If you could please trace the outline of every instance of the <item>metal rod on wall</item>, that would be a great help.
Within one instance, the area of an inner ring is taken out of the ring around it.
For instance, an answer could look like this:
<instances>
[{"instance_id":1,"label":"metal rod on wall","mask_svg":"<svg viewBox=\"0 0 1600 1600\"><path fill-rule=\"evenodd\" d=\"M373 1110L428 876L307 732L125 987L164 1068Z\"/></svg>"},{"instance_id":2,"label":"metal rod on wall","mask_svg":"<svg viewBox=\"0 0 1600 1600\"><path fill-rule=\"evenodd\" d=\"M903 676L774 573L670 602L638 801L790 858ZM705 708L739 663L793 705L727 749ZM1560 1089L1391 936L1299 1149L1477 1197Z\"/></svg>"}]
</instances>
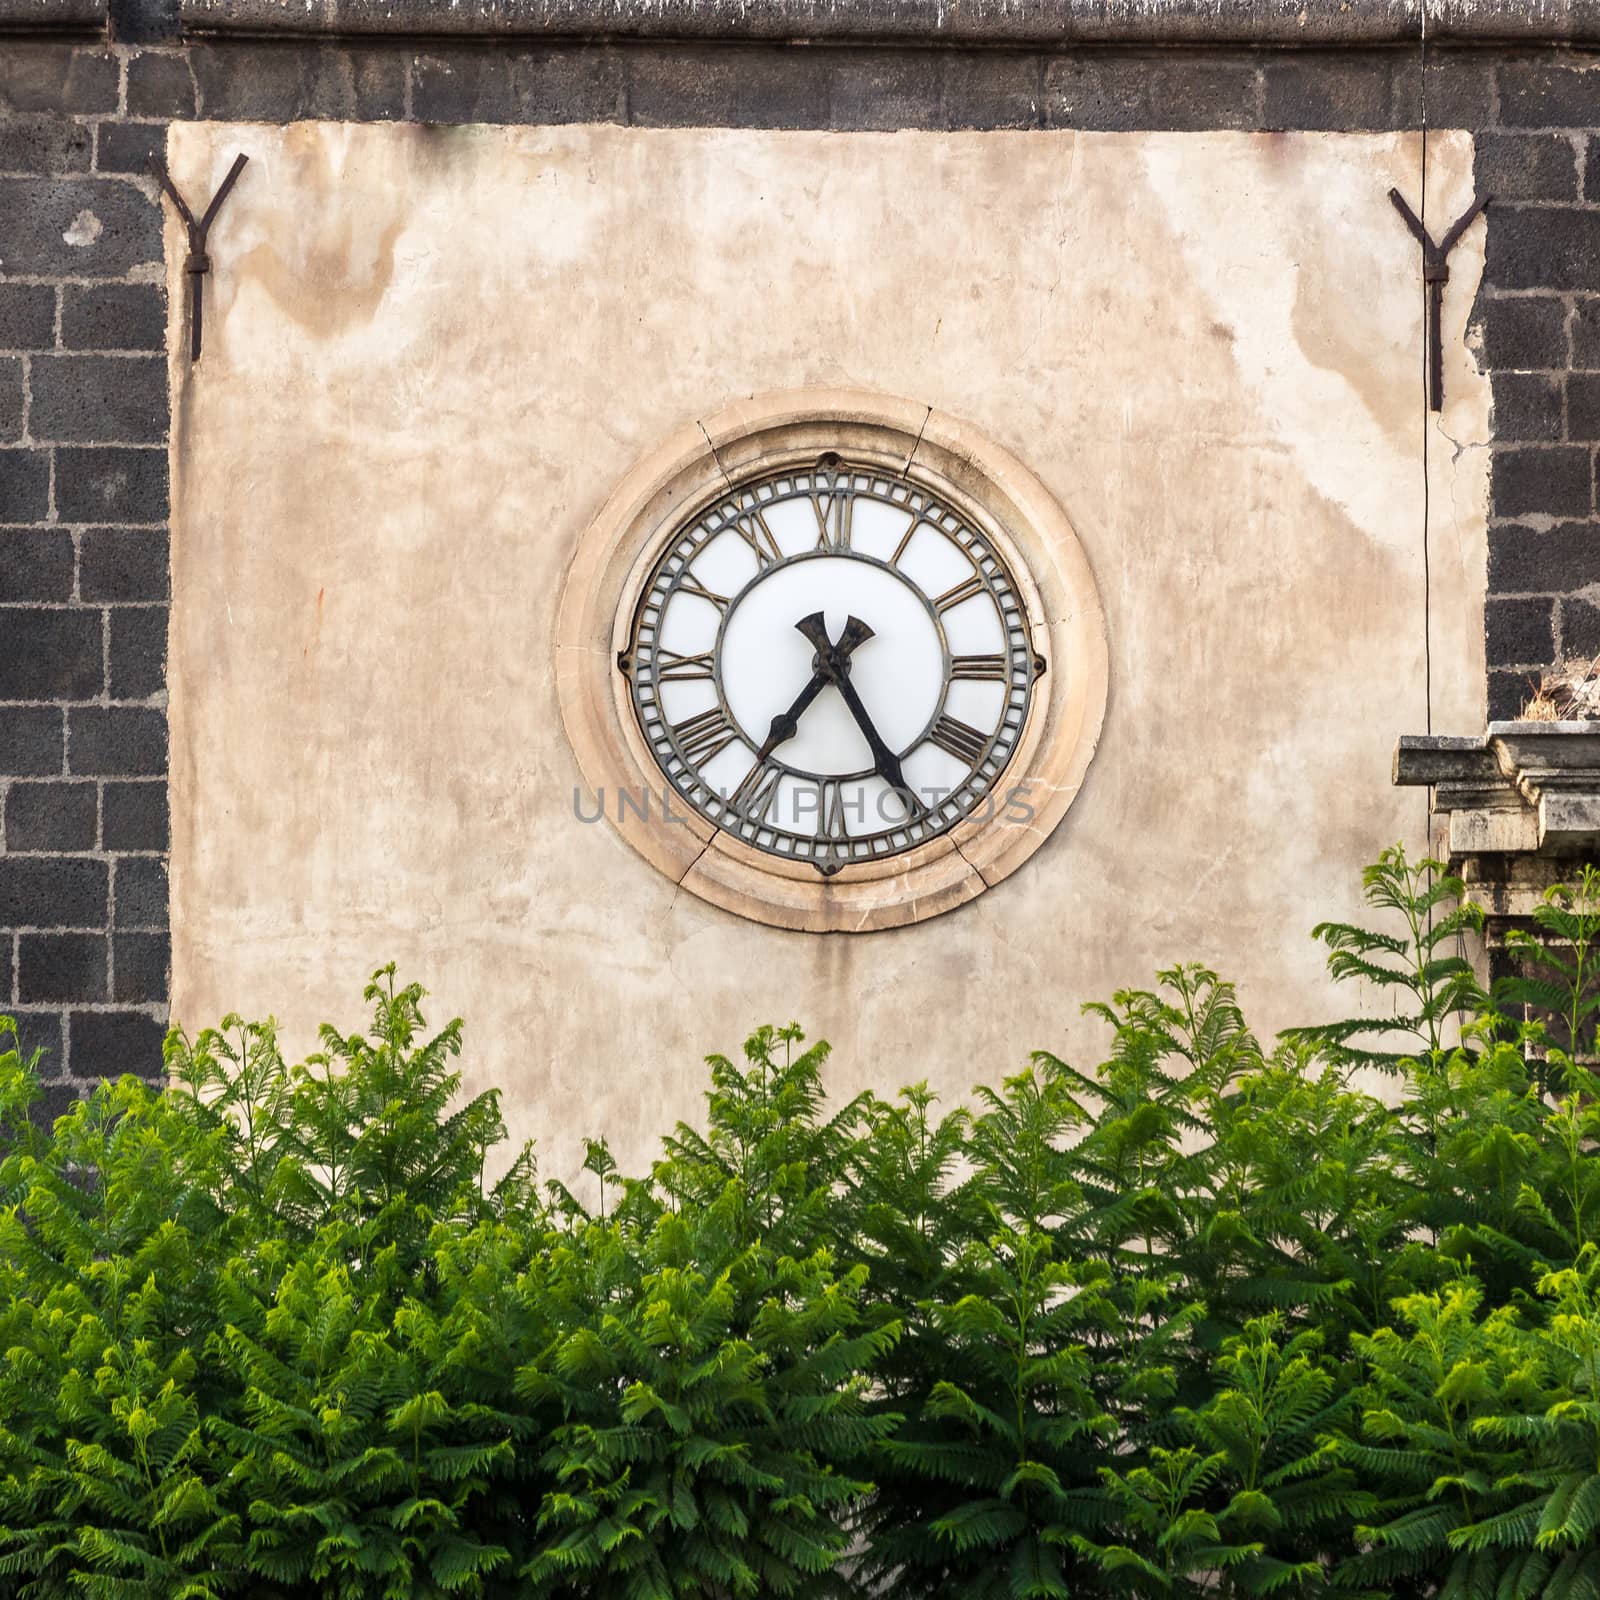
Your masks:
<instances>
[{"instance_id":1,"label":"metal rod on wall","mask_svg":"<svg viewBox=\"0 0 1600 1600\"><path fill-rule=\"evenodd\" d=\"M1475 200L1436 244L1430 237L1422 222L1395 188L1390 188L1389 198L1423 248L1423 272L1428 291L1427 322L1429 407L1434 413L1443 410L1442 289L1449 280L1448 257L1463 233L1492 200L1489 194Z\"/></svg>"},{"instance_id":2,"label":"metal rod on wall","mask_svg":"<svg viewBox=\"0 0 1600 1600\"><path fill-rule=\"evenodd\" d=\"M210 227L248 160L247 154L239 154L213 196L203 215L198 221L173 182L163 162L153 152L149 158L150 168L166 193L171 198L187 229L189 250L183 269L189 278L189 296L191 331L191 362L199 362L202 348L203 310L202 277L210 271L207 241Z\"/></svg>"}]
</instances>

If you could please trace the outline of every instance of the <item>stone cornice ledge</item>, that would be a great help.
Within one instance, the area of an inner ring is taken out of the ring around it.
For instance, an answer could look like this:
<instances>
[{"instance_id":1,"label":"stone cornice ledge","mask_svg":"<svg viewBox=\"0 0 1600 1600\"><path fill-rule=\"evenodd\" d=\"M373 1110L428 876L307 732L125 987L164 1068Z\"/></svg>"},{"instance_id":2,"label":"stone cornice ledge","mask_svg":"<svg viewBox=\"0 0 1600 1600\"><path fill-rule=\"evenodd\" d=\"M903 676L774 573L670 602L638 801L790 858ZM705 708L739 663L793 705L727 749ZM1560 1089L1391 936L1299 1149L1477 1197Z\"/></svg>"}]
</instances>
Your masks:
<instances>
[{"instance_id":1,"label":"stone cornice ledge","mask_svg":"<svg viewBox=\"0 0 1600 1600\"><path fill-rule=\"evenodd\" d=\"M29 32L91 32L103 29L107 21L107 0L0 0L0 33Z\"/></svg>"},{"instance_id":2,"label":"stone cornice ledge","mask_svg":"<svg viewBox=\"0 0 1600 1600\"><path fill-rule=\"evenodd\" d=\"M1393 783L1433 788L1432 812L1448 816L1451 858L1488 853L1555 856L1586 854L1600 848L1600 721L1536 722L1490 722L1485 737L1402 736L1394 752Z\"/></svg>"},{"instance_id":3,"label":"stone cornice ledge","mask_svg":"<svg viewBox=\"0 0 1600 1600\"><path fill-rule=\"evenodd\" d=\"M1180 45L1188 44L1357 46L1414 43L1421 33L1423 0L178 0L185 32L267 35L643 38L1037 46L1083 44ZM1427 37L1437 41L1600 42L1600 0L1427 0ZM28 7L30 0L0 0L0 5ZM31 0L45 10L53 0Z\"/></svg>"}]
</instances>

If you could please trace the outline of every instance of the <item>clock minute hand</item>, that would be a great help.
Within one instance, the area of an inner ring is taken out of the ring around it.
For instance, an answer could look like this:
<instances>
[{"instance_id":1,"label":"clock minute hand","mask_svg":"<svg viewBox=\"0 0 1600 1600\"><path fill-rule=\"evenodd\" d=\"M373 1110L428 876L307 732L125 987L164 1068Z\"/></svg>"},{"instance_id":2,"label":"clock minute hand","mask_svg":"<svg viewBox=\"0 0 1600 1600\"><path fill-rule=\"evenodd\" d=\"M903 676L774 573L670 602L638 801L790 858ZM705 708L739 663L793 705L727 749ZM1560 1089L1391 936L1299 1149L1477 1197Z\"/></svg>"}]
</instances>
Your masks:
<instances>
[{"instance_id":1,"label":"clock minute hand","mask_svg":"<svg viewBox=\"0 0 1600 1600\"><path fill-rule=\"evenodd\" d=\"M897 795L909 800L913 808L920 809L906 780L899 759L883 741L847 675L840 672L834 680L850 712L867 741L878 773L885 778Z\"/></svg>"},{"instance_id":2,"label":"clock minute hand","mask_svg":"<svg viewBox=\"0 0 1600 1600\"><path fill-rule=\"evenodd\" d=\"M818 660L811 679L788 709L773 718L766 738L756 753L756 763L761 763L780 744L795 736L798 730L798 719L822 690L846 664L855 648L873 636L873 629L853 616L849 617L836 647L828 640L823 613L817 611L800 620L795 627L817 646Z\"/></svg>"}]
</instances>

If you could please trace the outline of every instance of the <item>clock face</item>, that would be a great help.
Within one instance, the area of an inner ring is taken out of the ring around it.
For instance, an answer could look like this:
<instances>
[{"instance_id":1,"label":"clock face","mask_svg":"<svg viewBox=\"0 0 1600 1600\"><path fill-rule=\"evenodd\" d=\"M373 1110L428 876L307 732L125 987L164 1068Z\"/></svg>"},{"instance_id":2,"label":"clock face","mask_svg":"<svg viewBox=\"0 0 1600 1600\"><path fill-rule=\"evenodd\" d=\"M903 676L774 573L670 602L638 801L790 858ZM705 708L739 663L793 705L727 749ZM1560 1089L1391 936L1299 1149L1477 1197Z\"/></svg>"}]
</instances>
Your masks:
<instances>
[{"instance_id":1,"label":"clock face","mask_svg":"<svg viewBox=\"0 0 1600 1600\"><path fill-rule=\"evenodd\" d=\"M913 850L973 815L993 816L1006 806L1005 770L1021 738L1044 659L1036 655L1022 593L999 552L970 519L918 481L827 453L810 467L763 475L737 485L670 533L637 598L629 646L619 658L638 725L662 773L682 800L720 830L769 855L813 865L823 875Z\"/></svg>"}]
</instances>

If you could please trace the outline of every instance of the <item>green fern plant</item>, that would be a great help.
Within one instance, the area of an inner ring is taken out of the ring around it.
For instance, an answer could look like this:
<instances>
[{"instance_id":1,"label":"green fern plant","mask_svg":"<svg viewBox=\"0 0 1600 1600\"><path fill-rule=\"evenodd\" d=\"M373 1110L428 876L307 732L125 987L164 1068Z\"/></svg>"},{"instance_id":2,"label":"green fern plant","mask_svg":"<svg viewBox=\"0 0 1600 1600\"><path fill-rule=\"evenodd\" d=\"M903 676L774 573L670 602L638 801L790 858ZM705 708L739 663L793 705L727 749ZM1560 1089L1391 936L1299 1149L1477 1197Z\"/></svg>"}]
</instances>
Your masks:
<instances>
[{"instance_id":1,"label":"green fern plant","mask_svg":"<svg viewBox=\"0 0 1600 1600\"><path fill-rule=\"evenodd\" d=\"M212 1203L218 1141L197 1135L168 1099L127 1078L101 1088L62 1117L47 1140L25 1132L3 1161L8 1184L21 1198L0 1216L0 1574L27 1600L75 1594L120 1600L219 1596L240 1588L237 1521L221 1500L227 1462L218 1460L206 1432L210 1418L227 1412L233 1397L198 1357L217 1319L214 1285L223 1253L237 1235ZM7 1101L20 1108L25 1094L13 1055Z\"/></svg>"},{"instance_id":2,"label":"green fern plant","mask_svg":"<svg viewBox=\"0 0 1600 1600\"><path fill-rule=\"evenodd\" d=\"M529 1265L520 1286L541 1347L517 1372L518 1394L553 1420L541 1464L554 1483L539 1505L535 1551L522 1569L531 1594L641 1597L824 1594L847 1542L850 1516L870 1487L855 1471L899 1418L867 1404L868 1376L899 1338L899 1324L865 1313L865 1267L837 1267L831 1247L835 1187L854 1148L857 1103L828 1116L819 1072L827 1047L800 1050L802 1035L794 1028L759 1030L746 1044L744 1067L714 1056L705 1133L679 1125L649 1179L611 1183L614 1167L598 1142L591 1144L591 1170L623 1196L609 1214L591 1216L567 1193L559 1210L570 1226Z\"/></svg>"},{"instance_id":3,"label":"green fern plant","mask_svg":"<svg viewBox=\"0 0 1600 1600\"><path fill-rule=\"evenodd\" d=\"M946 1296L928 1302L925 1359L933 1351L936 1376L902 1429L881 1448L896 1478L898 1516L877 1518L866 1556L865 1573L901 1594L920 1596L1066 1596L1080 1591L1084 1573L1074 1537L1096 1526L1103 1503L1092 1461L1113 1429L1092 1388L1087 1333L1113 1314L1103 1300L1104 1266L1064 1255L1058 1223L1082 1204L1063 1143L1081 1120L1064 1076L1039 1063L995 1090L979 1090L981 1108L966 1140L982 1231L962 1246ZM911 1484L925 1485L919 1504Z\"/></svg>"},{"instance_id":4,"label":"green fern plant","mask_svg":"<svg viewBox=\"0 0 1600 1600\"><path fill-rule=\"evenodd\" d=\"M1350 1430L1354 1409L1349 1370L1327 1359L1321 1330L1305 1329L1285 1337L1285 1318L1276 1313L1252 1321L1223 1347L1216 1364L1217 1391L1202 1409L1183 1418L1199 1449L1218 1462L1218 1499L1227 1496L1215 1518L1218 1528L1242 1554L1227 1563L1230 1592L1247 1596L1323 1594L1338 1563L1350 1555L1349 1529L1374 1508L1374 1497L1339 1454L1336 1440Z\"/></svg>"},{"instance_id":5,"label":"green fern plant","mask_svg":"<svg viewBox=\"0 0 1600 1600\"><path fill-rule=\"evenodd\" d=\"M1362 1433L1339 1439L1340 1459L1374 1487L1379 1499L1370 1519L1353 1529L1358 1548L1337 1574L1345 1587L1381 1594L1437 1594L1450 1600L1499 1591L1504 1564L1469 1531L1493 1521L1518 1504L1511 1480L1518 1467L1518 1454L1478 1425L1505 1412L1537 1404L1544 1390L1515 1307L1500 1305L1481 1317L1482 1289L1466 1278L1439 1292L1402 1297L1395 1306L1401 1326L1355 1337L1368 1374L1361 1395ZM1541 1576L1530 1591L1520 1576L1503 1593L1539 1595Z\"/></svg>"},{"instance_id":6,"label":"green fern plant","mask_svg":"<svg viewBox=\"0 0 1600 1600\"><path fill-rule=\"evenodd\" d=\"M1399 932L1336 921L1323 922L1311 934L1329 947L1328 968L1336 980L1366 983L1391 1000L1388 1016L1363 1015L1284 1033L1288 1040L1308 1043L1341 1061L1397 1072L1408 1057L1433 1061L1450 1046L1451 1026L1484 1010L1487 998L1470 962L1458 946L1465 935L1483 930L1483 910L1464 896L1464 884L1435 859L1411 863L1402 844L1387 848L1363 874L1364 897L1369 908L1400 920ZM1407 1043L1403 1049L1387 1042L1397 1035Z\"/></svg>"},{"instance_id":7,"label":"green fern plant","mask_svg":"<svg viewBox=\"0 0 1600 1600\"><path fill-rule=\"evenodd\" d=\"M1540 1074L1540 1092L1558 1092L1564 1087L1560 1070L1572 1059L1592 1060L1595 1053L1596 1014L1600 1011L1600 871L1586 863L1575 883L1552 885L1532 912L1533 929L1513 928L1506 933L1505 948L1522 969L1501 979L1495 986L1495 1001L1502 1009L1523 1008L1554 1031L1550 1061L1557 1071L1553 1079L1545 1068Z\"/></svg>"},{"instance_id":8,"label":"green fern plant","mask_svg":"<svg viewBox=\"0 0 1600 1600\"><path fill-rule=\"evenodd\" d=\"M366 1031L324 1029L316 1056L288 1066L269 1022L170 1037L168 1089L108 1085L47 1129L34 1120L35 1069L0 1025L0 1347L0 1593L22 1597L282 1596L804 1597L1171 1596L1560 1600L1598 1590L1600 1478L1600 1079L1593 1062L1593 881L1554 896L1522 945L1523 976L1487 1002L1456 945L1475 925L1439 872L1393 851L1366 884L1389 929L1324 929L1340 977L1380 982L1411 1048L1393 1051L1393 1018L1297 1031L1264 1052L1223 978L1182 965L1094 1010L1112 1034L1105 1062L1080 1071L1050 1055L949 1112L921 1085L892 1101L828 1099L825 1050L792 1027L759 1029L739 1060L714 1056L703 1126L674 1128L646 1175L623 1174L602 1138L588 1141L580 1179L541 1186L529 1149L494 1183L504 1132L494 1096L461 1096L459 1022L429 1031L419 990L382 968L366 989ZM1361 1092L1350 1068L1375 1061L1396 1073L1389 1102Z\"/></svg>"},{"instance_id":9,"label":"green fern plant","mask_svg":"<svg viewBox=\"0 0 1600 1600\"><path fill-rule=\"evenodd\" d=\"M299 1594L310 1588L331 1600L482 1594L485 1577L511 1561L506 1545L476 1535L471 1502L513 1465L516 1420L459 1392L457 1331L408 1294L409 1278L395 1244L369 1253L349 1240L349 1225L334 1223L307 1250L290 1254L279 1244L231 1266L223 1290L234 1316L210 1342L210 1355L244 1398L240 1421L217 1419L212 1432L236 1460L228 1489L249 1529L245 1556L260 1593ZM351 1272L351 1258L364 1258L359 1274Z\"/></svg>"}]
</instances>

